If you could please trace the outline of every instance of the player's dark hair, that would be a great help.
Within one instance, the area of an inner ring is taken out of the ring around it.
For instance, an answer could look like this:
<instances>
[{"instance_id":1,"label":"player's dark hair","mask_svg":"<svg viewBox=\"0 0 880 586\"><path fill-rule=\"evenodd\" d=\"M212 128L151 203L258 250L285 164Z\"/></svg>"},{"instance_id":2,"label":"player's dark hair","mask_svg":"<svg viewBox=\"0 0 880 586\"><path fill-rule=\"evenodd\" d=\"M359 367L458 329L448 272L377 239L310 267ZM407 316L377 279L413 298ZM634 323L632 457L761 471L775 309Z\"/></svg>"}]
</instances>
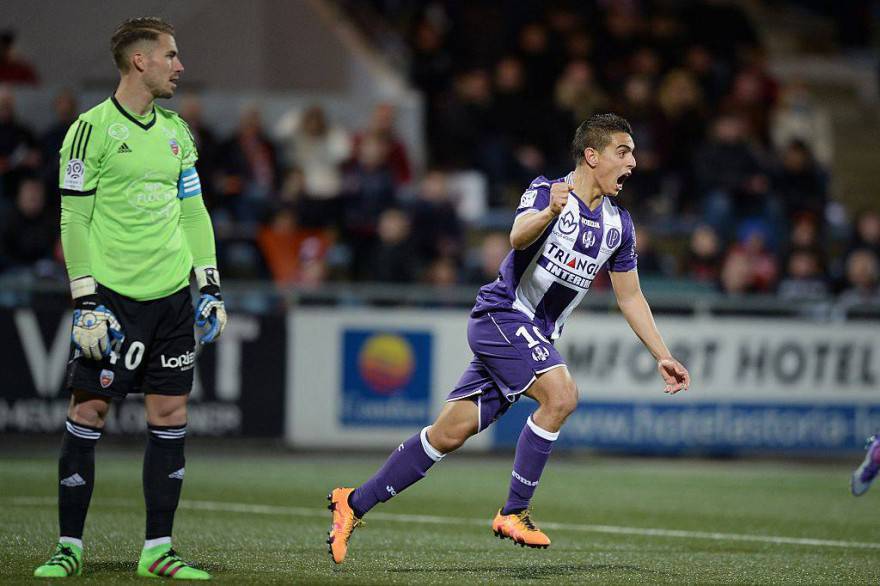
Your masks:
<instances>
[{"instance_id":1,"label":"player's dark hair","mask_svg":"<svg viewBox=\"0 0 880 586\"><path fill-rule=\"evenodd\" d=\"M157 17L141 17L126 20L117 27L111 39L111 50L118 69L123 73L128 71L130 67L127 50L132 45L142 40L157 41L160 34L174 35L174 27L170 24Z\"/></svg>"},{"instance_id":2,"label":"player's dark hair","mask_svg":"<svg viewBox=\"0 0 880 586\"><path fill-rule=\"evenodd\" d=\"M612 113L594 114L580 124L576 131L572 144L572 156L577 166L584 160L584 149L589 148L600 151L609 144L613 133L621 132L632 135L632 129L627 119Z\"/></svg>"}]
</instances>

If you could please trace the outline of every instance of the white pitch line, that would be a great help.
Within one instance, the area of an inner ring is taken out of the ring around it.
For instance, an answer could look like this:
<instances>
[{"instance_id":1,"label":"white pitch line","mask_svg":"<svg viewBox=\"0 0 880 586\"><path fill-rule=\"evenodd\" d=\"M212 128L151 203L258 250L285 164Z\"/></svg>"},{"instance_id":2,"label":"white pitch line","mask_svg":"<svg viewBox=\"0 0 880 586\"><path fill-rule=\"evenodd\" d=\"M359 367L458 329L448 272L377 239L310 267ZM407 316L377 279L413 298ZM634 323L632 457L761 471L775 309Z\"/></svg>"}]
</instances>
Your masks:
<instances>
[{"instance_id":1,"label":"white pitch line","mask_svg":"<svg viewBox=\"0 0 880 586\"><path fill-rule=\"evenodd\" d=\"M847 541L806 538L665 529L629 527L604 525L541 522L543 528L566 531L641 536L752 542L776 544L863 549L880 549L880 543ZM206 511L277 516L281 515L301 517L330 518L326 510L292 506L288 507L245 503L191 500L181 500L180 508ZM449 525L489 526L488 520L456 517L370 512L370 519L398 522ZM5 500L16 506L57 506L56 497L12 497ZM99 499L101 504L132 509L132 501L125 499Z\"/></svg>"}]
</instances>

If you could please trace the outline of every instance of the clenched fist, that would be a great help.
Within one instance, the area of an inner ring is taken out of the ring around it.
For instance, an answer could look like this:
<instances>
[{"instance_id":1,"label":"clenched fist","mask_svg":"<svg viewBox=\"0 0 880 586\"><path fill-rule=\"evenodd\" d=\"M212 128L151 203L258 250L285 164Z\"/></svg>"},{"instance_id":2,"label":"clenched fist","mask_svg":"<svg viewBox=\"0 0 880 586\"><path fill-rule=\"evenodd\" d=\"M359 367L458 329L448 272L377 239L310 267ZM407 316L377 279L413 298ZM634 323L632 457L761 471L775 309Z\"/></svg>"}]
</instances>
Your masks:
<instances>
[{"instance_id":1,"label":"clenched fist","mask_svg":"<svg viewBox=\"0 0 880 586\"><path fill-rule=\"evenodd\" d=\"M571 184L564 182L558 182L551 185L549 208L553 216L559 216L566 205L569 197L569 193L574 188Z\"/></svg>"}]
</instances>

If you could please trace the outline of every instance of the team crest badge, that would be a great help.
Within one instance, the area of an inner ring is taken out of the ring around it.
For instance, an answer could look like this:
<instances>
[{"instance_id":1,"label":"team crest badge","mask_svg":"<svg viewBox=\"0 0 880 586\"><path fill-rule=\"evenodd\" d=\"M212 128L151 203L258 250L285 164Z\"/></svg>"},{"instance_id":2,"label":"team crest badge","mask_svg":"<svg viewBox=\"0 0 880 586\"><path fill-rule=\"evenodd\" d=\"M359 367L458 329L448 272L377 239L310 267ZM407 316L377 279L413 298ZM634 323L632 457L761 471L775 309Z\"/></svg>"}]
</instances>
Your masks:
<instances>
[{"instance_id":1,"label":"team crest badge","mask_svg":"<svg viewBox=\"0 0 880 586\"><path fill-rule=\"evenodd\" d=\"M546 361L549 357L549 351L542 346L536 346L532 352L532 356L535 361L540 362Z\"/></svg>"},{"instance_id":2,"label":"team crest badge","mask_svg":"<svg viewBox=\"0 0 880 586\"><path fill-rule=\"evenodd\" d=\"M179 154L179 146L177 142L174 138L169 139L169 144L172 152L175 157Z\"/></svg>"},{"instance_id":3,"label":"team crest badge","mask_svg":"<svg viewBox=\"0 0 880 586\"><path fill-rule=\"evenodd\" d=\"M114 372L107 369L103 369L100 374L99 379L101 387L106 389L113 383L115 376Z\"/></svg>"},{"instance_id":4,"label":"team crest badge","mask_svg":"<svg viewBox=\"0 0 880 586\"><path fill-rule=\"evenodd\" d=\"M590 230L586 230L582 236L582 240L584 248L589 249L594 245L596 241L596 237L594 232Z\"/></svg>"}]
</instances>

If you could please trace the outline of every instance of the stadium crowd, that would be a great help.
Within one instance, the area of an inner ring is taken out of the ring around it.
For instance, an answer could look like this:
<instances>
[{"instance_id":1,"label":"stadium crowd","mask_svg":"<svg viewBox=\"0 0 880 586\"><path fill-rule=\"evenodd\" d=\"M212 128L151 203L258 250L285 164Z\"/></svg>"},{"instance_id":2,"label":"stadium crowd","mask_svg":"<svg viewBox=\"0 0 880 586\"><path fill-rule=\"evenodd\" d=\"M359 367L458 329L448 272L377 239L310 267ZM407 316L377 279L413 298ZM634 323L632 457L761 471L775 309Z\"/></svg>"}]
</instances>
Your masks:
<instances>
[{"instance_id":1,"label":"stadium crowd","mask_svg":"<svg viewBox=\"0 0 880 586\"><path fill-rule=\"evenodd\" d=\"M548 6L535 14L532 3L436 2L405 10L392 1L371 3L405 43L411 83L425 95L428 168L418 173L395 127L395 107L382 103L367 113L361 128L344 128L331 119L319 103L286 116L269 128L256 107L246 108L231 136L217 136L194 94L182 98L180 110L198 143L202 184L218 235L218 251L225 278L271 279L280 284L317 285L325 282L373 281L444 286L490 282L509 247L506 231L521 193L534 176L561 177L572 168L568 147L576 124L594 112L613 111L627 117L634 129L638 167L620 198L636 219L640 275L685 281L732 295L763 293L790 299L842 299L855 303L880 301L880 210L844 210L829 197L829 167L833 152L829 116L802 82L780 83L770 74L759 38L742 9L730 4L687 4L671 13L630 2ZM0 271L63 278L58 239L57 151L66 130L81 107L72 91L60 92L55 101L55 122L47 128L33 129L18 120L15 108L15 68L0 69L0 139ZM461 171L476 169L487 179L490 212L483 221L465 221L455 179Z\"/></svg>"}]
</instances>

